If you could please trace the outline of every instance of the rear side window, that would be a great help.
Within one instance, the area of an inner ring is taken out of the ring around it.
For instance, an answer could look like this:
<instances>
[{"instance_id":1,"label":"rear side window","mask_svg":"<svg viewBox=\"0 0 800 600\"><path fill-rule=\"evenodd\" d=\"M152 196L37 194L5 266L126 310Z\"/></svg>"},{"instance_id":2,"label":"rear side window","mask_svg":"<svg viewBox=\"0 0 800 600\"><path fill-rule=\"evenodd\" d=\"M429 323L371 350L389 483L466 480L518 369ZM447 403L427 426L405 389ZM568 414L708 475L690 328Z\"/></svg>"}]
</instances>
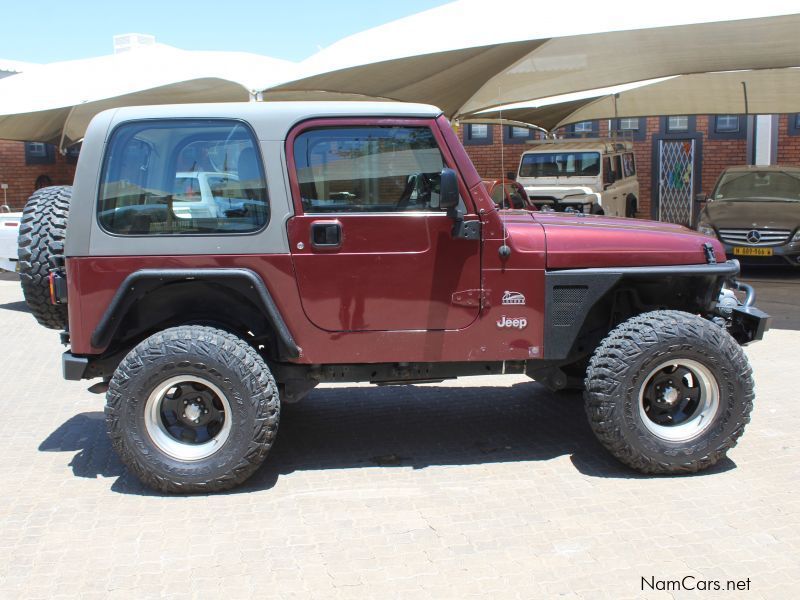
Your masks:
<instances>
[{"instance_id":1,"label":"rear side window","mask_svg":"<svg viewBox=\"0 0 800 600\"><path fill-rule=\"evenodd\" d=\"M427 127L391 126L354 126L350 127L330 127L310 130L299 134L292 145L297 177L304 211L312 213L438 211L440 178L445 162L432 131Z\"/></svg>"},{"instance_id":2,"label":"rear side window","mask_svg":"<svg viewBox=\"0 0 800 600\"><path fill-rule=\"evenodd\" d=\"M623 167L623 171L624 177L631 177L636 175L634 153L625 153L622 157Z\"/></svg>"},{"instance_id":3,"label":"rear side window","mask_svg":"<svg viewBox=\"0 0 800 600\"><path fill-rule=\"evenodd\" d=\"M612 158L613 163L613 167L616 180L624 178L622 167L621 155L617 155Z\"/></svg>"},{"instance_id":4,"label":"rear side window","mask_svg":"<svg viewBox=\"0 0 800 600\"><path fill-rule=\"evenodd\" d=\"M229 234L254 232L264 227L269 220L269 204L263 169L256 143L249 128L238 121L224 120L176 120L164 121L148 120L123 124L115 129L109 142L101 179L98 207L98 221L103 228L114 234L133 235Z\"/></svg>"},{"instance_id":5,"label":"rear side window","mask_svg":"<svg viewBox=\"0 0 800 600\"><path fill-rule=\"evenodd\" d=\"M501 206L505 203L504 190L502 185L496 185L493 189L491 193L491 197L495 205Z\"/></svg>"}]
</instances>

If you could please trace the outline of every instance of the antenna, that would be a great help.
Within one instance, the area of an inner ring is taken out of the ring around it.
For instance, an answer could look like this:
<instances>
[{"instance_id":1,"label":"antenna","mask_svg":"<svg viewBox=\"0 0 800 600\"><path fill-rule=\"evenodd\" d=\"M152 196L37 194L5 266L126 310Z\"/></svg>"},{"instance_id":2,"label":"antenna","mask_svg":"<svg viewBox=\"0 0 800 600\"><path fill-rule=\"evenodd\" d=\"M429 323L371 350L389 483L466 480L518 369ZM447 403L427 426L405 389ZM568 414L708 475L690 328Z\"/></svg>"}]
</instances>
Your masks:
<instances>
[{"instance_id":1,"label":"antenna","mask_svg":"<svg viewBox=\"0 0 800 600\"><path fill-rule=\"evenodd\" d=\"M502 192L501 209L502 236L503 244L498 250L501 259L506 259L511 255L511 250L507 243L508 237L508 233L503 212L505 208L506 194L504 159L504 133L503 128L507 126L503 123L502 108L499 110L500 130L501 176L501 188Z\"/></svg>"},{"instance_id":2,"label":"antenna","mask_svg":"<svg viewBox=\"0 0 800 600\"><path fill-rule=\"evenodd\" d=\"M500 143L501 185L502 192L501 209L505 209L506 192L505 185L505 173L506 175L504 164L504 129L506 126L503 122L502 111L502 107L499 111L500 125Z\"/></svg>"}]
</instances>

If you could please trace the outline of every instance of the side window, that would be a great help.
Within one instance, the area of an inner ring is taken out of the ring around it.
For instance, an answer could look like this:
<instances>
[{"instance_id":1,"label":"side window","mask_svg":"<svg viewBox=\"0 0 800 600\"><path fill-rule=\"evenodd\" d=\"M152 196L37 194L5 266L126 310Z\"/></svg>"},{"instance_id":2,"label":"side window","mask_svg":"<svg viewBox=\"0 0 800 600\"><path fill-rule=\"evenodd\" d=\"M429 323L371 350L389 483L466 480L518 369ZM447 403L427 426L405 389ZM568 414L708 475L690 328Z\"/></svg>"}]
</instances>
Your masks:
<instances>
[{"instance_id":1,"label":"side window","mask_svg":"<svg viewBox=\"0 0 800 600\"><path fill-rule=\"evenodd\" d=\"M503 187L500 183L493 188L491 193L491 197L493 201L496 206L502 206L505 204L505 200Z\"/></svg>"},{"instance_id":2,"label":"side window","mask_svg":"<svg viewBox=\"0 0 800 600\"><path fill-rule=\"evenodd\" d=\"M520 189L513 185L509 185L508 188L509 194L509 198L511 206L516 209L521 209L525 208L526 204L524 198Z\"/></svg>"},{"instance_id":3,"label":"side window","mask_svg":"<svg viewBox=\"0 0 800 600\"><path fill-rule=\"evenodd\" d=\"M618 180L624 178L623 170L622 165L622 159L621 155L615 155L612 159L613 168L614 172L615 180Z\"/></svg>"},{"instance_id":4,"label":"side window","mask_svg":"<svg viewBox=\"0 0 800 600\"><path fill-rule=\"evenodd\" d=\"M109 142L101 179L98 207L98 219L101 226L111 233L125 235L155 235L249 233L263 228L269 220L269 205L265 179L256 144L250 129L239 121L217 120L181 120L149 121L124 123L115 129Z\"/></svg>"},{"instance_id":5,"label":"side window","mask_svg":"<svg viewBox=\"0 0 800 600\"><path fill-rule=\"evenodd\" d=\"M636 175L635 160L633 153L625 153L622 157L623 167L623 171L624 177L631 177Z\"/></svg>"},{"instance_id":6,"label":"side window","mask_svg":"<svg viewBox=\"0 0 800 600\"><path fill-rule=\"evenodd\" d=\"M432 131L427 127L391 126L354 126L350 127L329 127L305 131L296 137L293 147L296 172L304 211L314 213L427 211L438 211L440 175L445 163Z\"/></svg>"},{"instance_id":7,"label":"side window","mask_svg":"<svg viewBox=\"0 0 800 600\"><path fill-rule=\"evenodd\" d=\"M603 182L605 185L609 185L613 182L614 178L614 174L612 166L612 162L611 157L607 156L603 158Z\"/></svg>"}]
</instances>

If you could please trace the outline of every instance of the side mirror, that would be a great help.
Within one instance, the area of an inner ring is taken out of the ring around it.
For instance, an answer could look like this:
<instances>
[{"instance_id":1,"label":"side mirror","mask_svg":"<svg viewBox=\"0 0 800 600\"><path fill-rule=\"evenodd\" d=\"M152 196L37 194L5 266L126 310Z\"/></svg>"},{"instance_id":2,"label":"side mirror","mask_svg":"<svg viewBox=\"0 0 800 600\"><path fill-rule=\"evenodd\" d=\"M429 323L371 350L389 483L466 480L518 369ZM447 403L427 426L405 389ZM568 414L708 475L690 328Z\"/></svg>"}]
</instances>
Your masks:
<instances>
[{"instance_id":1,"label":"side mirror","mask_svg":"<svg viewBox=\"0 0 800 600\"><path fill-rule=\"evenodd\" d=\"M695 202L699 204L706 202L708 199L705 193L699 193L695 195Z\"/></svg>"},{"instance_id":2,"label":"side mirror","mask_svg":"<svg viewBox=\"0 0 800 600\"><path fill-rule=\"evenodd\" d=\"M440 186L440 191L439 208L449 210L456 208L459 202L459 195L457 175L453 169L445 168L441 171Z\"/></svg>"}]
</instances>

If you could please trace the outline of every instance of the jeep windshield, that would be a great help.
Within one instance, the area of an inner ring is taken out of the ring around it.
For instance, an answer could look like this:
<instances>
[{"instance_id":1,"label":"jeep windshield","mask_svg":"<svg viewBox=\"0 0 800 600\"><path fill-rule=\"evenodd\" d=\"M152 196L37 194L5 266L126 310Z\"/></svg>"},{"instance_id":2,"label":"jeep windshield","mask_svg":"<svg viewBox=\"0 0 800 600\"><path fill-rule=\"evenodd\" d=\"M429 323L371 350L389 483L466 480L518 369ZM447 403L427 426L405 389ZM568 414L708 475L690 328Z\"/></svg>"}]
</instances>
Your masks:
<instances>
[{"instance_id":1,"label":"jeep windshield","mask_svg":"<svg viewBox=\"0 0 800 600\"><path fill-rule=\"evenodd\" d=\"M717 186L713 196L714 200L739 201L786 201L791 202L800 201L800 177L785 171L770 170L766 171L739 172L735 171L724 174Z\"/></svg>"},{"instance_id":2,"label":"jeep windshield","mask_svg":"<svg viewBox=\"0 0 800 600\"><path fill-rule=\"evenodd\" d=\"M579 176L597 176L600 171L600 154L596 152L555 152L551 153L533 153L523 155L518 176L528 178Z\"/></svg>"}]
</instances>

